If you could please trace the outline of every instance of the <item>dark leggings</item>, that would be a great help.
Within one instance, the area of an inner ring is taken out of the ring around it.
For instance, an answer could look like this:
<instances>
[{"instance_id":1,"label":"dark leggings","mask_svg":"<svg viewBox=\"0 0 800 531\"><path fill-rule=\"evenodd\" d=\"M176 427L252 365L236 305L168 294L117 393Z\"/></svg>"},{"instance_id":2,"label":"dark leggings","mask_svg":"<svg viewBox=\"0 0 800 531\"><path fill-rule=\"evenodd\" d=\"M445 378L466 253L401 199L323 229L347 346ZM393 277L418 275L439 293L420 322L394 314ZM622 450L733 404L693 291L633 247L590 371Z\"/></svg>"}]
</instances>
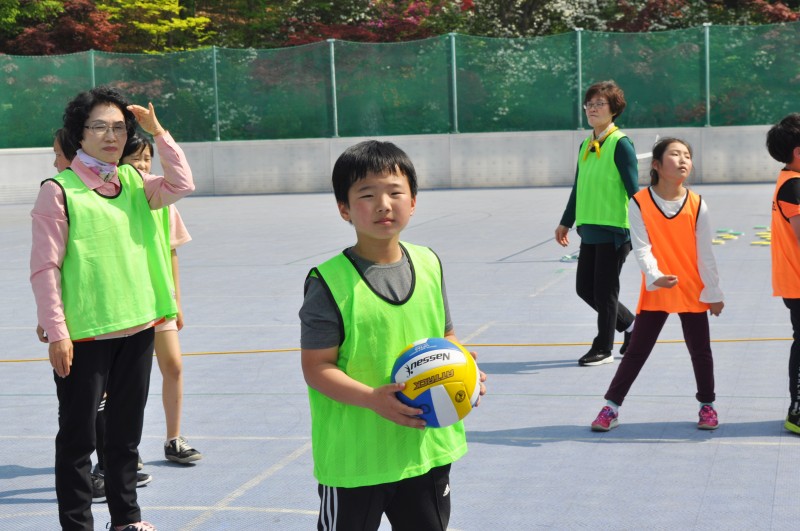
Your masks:
<instances>
[{"instance_id":1,"label":"dark leggings","mask_svg":"<svg viewBox=\"0 0 800 531\"><path fill-rule=\"evenodd\" d=\"M593 349L610 352L613 347L614 331L623 332L634 322L634 316L627 307L618 300L620 288L619 276L623 265L631 249L630 241L617 248L613 243L601 244L581 244L578 262L576 281L576 292L585 302L597 312L597 324L598 332L593 341Z\"/></svg>"},{"instance_id":2,"label":"dark leggings","mask_svg":"<svg viewBox=\"0 0 800 531\"><path fill-rule=\"evenodd\" d=\"M795 414L800 413L800 299L793 299L783 298L785 306L790 310L790 315L793 331L793 341L790 349L790 353L788 369L789 375L789 389L791 401L790 410Z\"/></svg>"},{"instance_id":3,"label":"dark leggings","mask_svg":"<svg viewBox=\"0 0 800 531\"><path fill-rule=\"evenodd\" d=\"M665 312L655 311L641 311L636 317L636 322L629 345L604 398L622 406L622 404L632 385L653 349L669 314ZM697 386L696 398L700 402L712 403L715 399L713 361L710 343L708 317L706 312L699 313L679 313L685 342L690 354Z\"/></svg>"}]
</instances>

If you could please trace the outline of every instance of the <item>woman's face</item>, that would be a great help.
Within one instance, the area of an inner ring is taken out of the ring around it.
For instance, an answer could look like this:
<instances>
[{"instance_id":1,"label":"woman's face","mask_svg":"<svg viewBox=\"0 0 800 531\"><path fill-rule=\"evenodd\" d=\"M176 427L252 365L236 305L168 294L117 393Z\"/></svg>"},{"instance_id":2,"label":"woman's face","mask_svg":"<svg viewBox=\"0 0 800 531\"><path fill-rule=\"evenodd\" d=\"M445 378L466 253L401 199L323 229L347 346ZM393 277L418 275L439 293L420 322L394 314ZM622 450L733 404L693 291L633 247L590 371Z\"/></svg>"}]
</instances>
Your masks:
<instances>
[{"instance_id":1,"label":"woman's face","mask_svg":"<svg viewBox=\"0 0 800 531\"><path fill-rule=\"evenodd\" d=\"M80 146L86 154L103 162L115 164L119 161L127 138L127 131L123 112L116 106L109 103L100 103L92 109L84 125L84 131Z\"/></svg>"},{"instance_id":2,"label":"woman's face","mask_svg":"<svg viewBox=\"0 0 800 531\"><path fill-rule=\"evenodd\" d=\"M138 152L132 153L123 158L120 162L122 164L129 164L135 167L141 173L150 173L152 162L152 157L149 149L147 145L143 144Z\"/></svg>"},{"instance_id":3,"label":"woman's face","mask_svg":"<svg viewBox=\"0 0 800 531\"><path fill-rule=\"evenodd\" d=\"M584 107L589 125L597 131L601 131L607 127L613 120L613 114L608 100L604 96L598 95L594 95L591 99L584 103Z\"/></svg>"}]
</instances>

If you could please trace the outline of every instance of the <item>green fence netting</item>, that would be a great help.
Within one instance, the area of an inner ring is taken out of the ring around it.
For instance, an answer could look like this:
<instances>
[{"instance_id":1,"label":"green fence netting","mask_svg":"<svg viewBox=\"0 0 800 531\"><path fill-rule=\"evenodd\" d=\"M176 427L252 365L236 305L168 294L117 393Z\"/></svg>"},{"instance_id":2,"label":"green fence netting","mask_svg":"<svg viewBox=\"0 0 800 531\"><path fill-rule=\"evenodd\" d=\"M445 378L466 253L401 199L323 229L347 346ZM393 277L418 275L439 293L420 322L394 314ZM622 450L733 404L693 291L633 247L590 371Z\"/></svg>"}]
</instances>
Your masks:
<instances>
[{"instance_id":1,"label":"green fence netting","mask_svg":"<svg viewBox=\"0 0 800 531\"><path fill-rule=\"evenodd\" d=\"M765 26L708 26L672 31L630 34L580 31L530 39L497 39L451 34L419 41L385 44L327 41L299 47L267 50L214 48L160 55L107 53L92 51L63 56L0 56L0 148L48 146L60 122L65 104L80 91L102 84L116 86L134 103L153 101L161 118L180 141L210 141L580 129L587 127L581 108L583 92L592 82L613 78L625 91L629 105L618 122L626 128L771 124L798 108L795 102L800 79L800 55L792 51L800 30L800 22Z\"/></svg>"}]
</instances>

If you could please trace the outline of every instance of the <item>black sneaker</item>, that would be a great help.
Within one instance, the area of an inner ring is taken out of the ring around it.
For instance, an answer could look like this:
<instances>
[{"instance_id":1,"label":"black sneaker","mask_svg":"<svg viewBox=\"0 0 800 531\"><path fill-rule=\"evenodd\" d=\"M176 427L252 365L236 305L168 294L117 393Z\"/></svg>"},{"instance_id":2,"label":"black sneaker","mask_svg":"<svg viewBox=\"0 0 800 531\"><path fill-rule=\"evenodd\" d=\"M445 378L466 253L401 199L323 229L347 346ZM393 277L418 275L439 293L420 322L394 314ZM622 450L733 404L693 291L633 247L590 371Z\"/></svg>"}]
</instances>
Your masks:
<instances>
[{"instance_id":1,"label":"black sneaker","mask_svg":"<svg viewBox=\"0 0 800 531\"><path fill-rule=\"evenodd\" d=\"M101 503L106 501L104 480L102 476L97 474L91 473L92 499L92 503Z\"/></svg>"},{"instance_id":2,"label":"black sneaker","mask_svg":"<svg viewBox=\"0 0 800 531\"><path fill-rule=\"evenodd\" d=\"M794 414L793 415L790 411L786 419L784 426L788 431L798 434L800 434L800 413Z\"/></svg>"},{"instance_id":3,"label":"black sneaker","mask_svg":"<svg viewBox=\"0 0 800 531\"><path fill-rule=\"evenodd\" d=\"M202 459L202 454L188 444L188 442L183 436L179 436L178 438L166 443L164 447L165 456L168 460L182 464L187 464Z\"/></svg>"},{"instance_id":4,"label":"black sneaker","mask_svg":"<svg viewBox=\"0 0 800 531\"><path fill-rule=\"evenodd\" d=\"M610 351L595 350L593 347L587 354L580 358L578 362L580 366L594 366L609 363L613 363L614 359Z\"/></svg>"},{"instance_id":5,"label":"black sneaker","mask_svg":"<svg viewBox=\"0 0 800 531\"><path fill-rule=\"evenodd\" d=\"M143 469L143 462L141 456L138 457L137 466L137 470L140 471Z\"/></svg>"},{"instance_id":6,"label":"black sneaker","mask_svg":"<svg viewBox=\"0 0 800 531\"><path fill-rule=\"evenodd\" d=\"M620 348L619 352L620 356L624 356L627 350L632 334L632 332L629 332L625 331L624 334L623 342Z\"/></svg>"}]
</instances>

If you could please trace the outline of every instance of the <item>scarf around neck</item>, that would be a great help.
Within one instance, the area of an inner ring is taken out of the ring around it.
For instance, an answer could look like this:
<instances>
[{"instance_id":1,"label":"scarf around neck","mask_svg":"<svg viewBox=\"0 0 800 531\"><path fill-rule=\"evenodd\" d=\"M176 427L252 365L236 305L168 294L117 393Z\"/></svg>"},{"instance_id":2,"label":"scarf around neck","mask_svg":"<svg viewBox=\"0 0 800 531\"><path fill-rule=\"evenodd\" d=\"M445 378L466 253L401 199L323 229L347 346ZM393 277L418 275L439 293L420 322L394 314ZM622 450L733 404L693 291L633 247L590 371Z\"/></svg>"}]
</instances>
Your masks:
<instances>
[{"instance_id":1,"label":"scarf around neck","mask_svg":"<svg viewBox=\"0 0 800 531\"><path fill-rule=\"evenodd\" d=\"M100 177L105 182L107 182L117 175L117 165L112 163L106 163L88 155L82 149L78 149L76 155L85 166Z\"/></svg>"},{"instance_id":2,"label":"scarf around neck","mask_svg":"<svg viewBox=\"0 0 800 531\"><path fill-rule=\"evenodd\" d=\"M583 160L587 159L592 147L594 148L597 158L599 159L601 155L601 145L609 135L619 129L612 121L607 128L598 136L595 136L595 131L592 132L592 136L590 142L590 147L586 151L583 156Z\"/></svg>"}]
</instances>

